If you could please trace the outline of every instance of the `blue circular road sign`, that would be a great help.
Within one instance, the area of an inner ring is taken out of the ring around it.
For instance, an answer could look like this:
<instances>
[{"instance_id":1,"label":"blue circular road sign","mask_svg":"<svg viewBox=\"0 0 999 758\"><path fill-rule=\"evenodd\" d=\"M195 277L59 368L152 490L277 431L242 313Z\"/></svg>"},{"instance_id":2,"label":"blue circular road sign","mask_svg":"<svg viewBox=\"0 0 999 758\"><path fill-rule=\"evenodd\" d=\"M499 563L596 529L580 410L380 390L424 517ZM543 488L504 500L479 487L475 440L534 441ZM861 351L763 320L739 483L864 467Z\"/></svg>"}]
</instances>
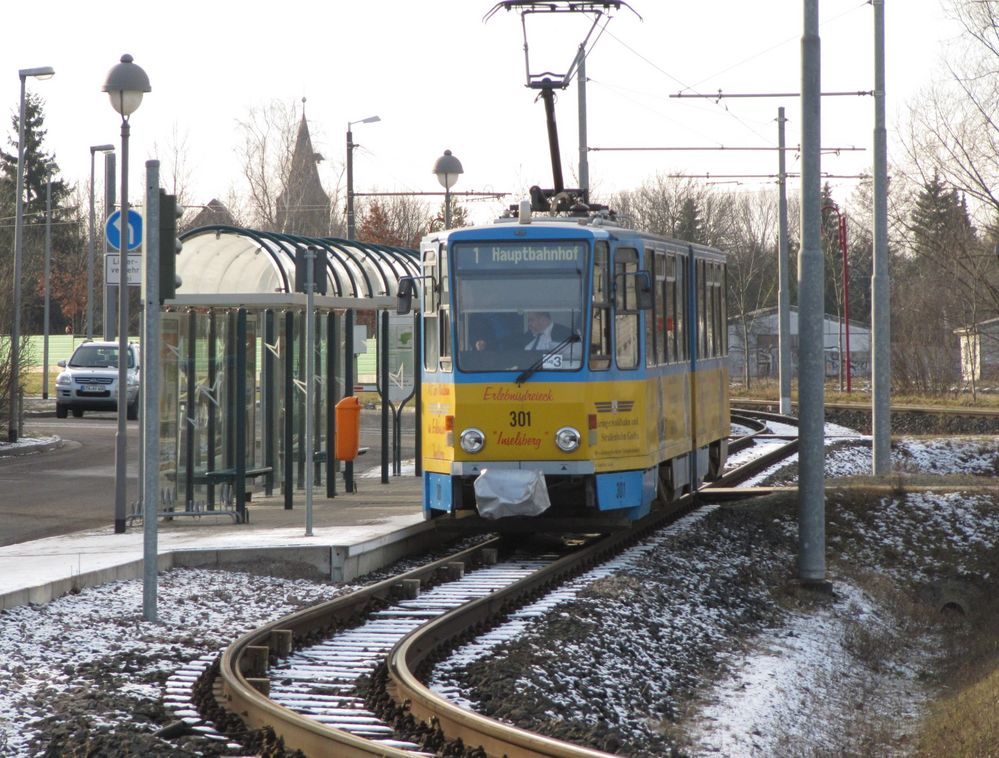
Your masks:
<instances>
[{"instance_id":1,"label":"blue circular road sign","mask_svg":"<svg viewBox=\"0 0 999 758\"><path fill-rule=\"evenodd\" d=\"M141 245L142 239L142 214L132 209L128 209L127 251L137 250ZM108 242L113 249L121 250L121 210L114 212L108 219L105 226L106 236Z\"/></svg>"}]
</instances>

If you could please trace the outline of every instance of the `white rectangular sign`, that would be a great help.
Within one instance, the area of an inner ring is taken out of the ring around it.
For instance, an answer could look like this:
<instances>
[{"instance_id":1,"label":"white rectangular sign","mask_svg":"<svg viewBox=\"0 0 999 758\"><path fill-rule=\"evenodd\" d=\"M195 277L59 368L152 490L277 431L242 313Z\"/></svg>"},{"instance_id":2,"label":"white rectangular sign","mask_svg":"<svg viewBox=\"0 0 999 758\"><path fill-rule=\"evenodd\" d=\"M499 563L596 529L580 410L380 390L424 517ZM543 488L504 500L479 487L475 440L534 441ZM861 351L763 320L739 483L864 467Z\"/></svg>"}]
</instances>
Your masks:
<instances>
[{"instance_id":1,"label":"white rectangular sign","mask_svg":"<svg viewBox=\"0 0 999 758\"><path fill-rule=\"evenodd\" d=\"M105 256L105 282L108 284L118 285L119 281L120 267L120 253L107 253ZM127 254L127 274L128 286L140 286L141 282L141 268L142 258L141 254Z\"/></svg>"}]
</instances>

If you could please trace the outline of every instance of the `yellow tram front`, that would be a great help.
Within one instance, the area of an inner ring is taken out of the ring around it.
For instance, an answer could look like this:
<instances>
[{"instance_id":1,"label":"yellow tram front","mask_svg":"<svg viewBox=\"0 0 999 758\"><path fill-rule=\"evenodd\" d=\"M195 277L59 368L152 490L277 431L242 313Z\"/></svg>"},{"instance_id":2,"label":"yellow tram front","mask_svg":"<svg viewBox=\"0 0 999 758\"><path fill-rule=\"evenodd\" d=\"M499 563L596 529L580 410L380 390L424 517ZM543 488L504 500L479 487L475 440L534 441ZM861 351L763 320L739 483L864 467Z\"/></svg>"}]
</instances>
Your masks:
<instances>
[{"instance_id":1,"label":"yellow tram front","mask_svg":"<svg viewBox=\"0 0 999 758\"><path fill-rule=\"evenodd\" d=\"M657 329L668 330L673 344L684 345L692 338L693 326L682 311L688 298L685 285L674 278L656 313L655 272L642 264L656 265L646 239L633 233L565 222L503 225L459 230L423 241L421 300L424 336L421 397L425 516L480 516L495 523L539 517L582 529L586 521L632 520L646 514L661 488L662 461L689 451L695 430L691 412L691 365L680 349L674 362L649 360L647 338ZM688 250L679 246L675 252L685 270Z\"/></svg>"}]
</instances>

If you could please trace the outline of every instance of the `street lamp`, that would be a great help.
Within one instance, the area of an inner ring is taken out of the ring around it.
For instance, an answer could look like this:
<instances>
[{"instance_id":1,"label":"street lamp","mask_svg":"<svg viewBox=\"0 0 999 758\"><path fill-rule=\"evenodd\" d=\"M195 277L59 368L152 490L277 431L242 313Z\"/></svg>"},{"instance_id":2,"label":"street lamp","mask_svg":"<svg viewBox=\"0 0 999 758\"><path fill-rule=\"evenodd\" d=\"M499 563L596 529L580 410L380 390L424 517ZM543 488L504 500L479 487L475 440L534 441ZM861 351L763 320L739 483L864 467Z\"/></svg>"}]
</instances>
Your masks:
<instances>
[{"instance_id":1,"label":"street lamp","mask_svg":"<svg viewBox=\"0 0 999 758\"><path fill-rule=\"evenodd\" d=\"M125 527L127 415L128 325L128 295L127 264L128 244L130 237L128 219L128 157L129 117L139 107L144 93L151 91L149 79L143 69L134 63L131 55L125 54L120 57L120 62L110 69L102 90L108 93L112 106L122 117L121 130L121 204L119 252L120 256L118 293L119 327L117 421L115 468L115 533L125 533Z\"/></svg>"},{"instance_id":2,"label":"street lamp","mask_svg":"<svg viewBox=\"0 0 999 758\"><path fill-rule=\"evenodd\" d=\"M355 124L374 123L380 121L380 117L376 115L359 120L348 122L348 126L346 134L347 164L346 162L347 180L347 239L352 240L355 238L355 227L353 181L353 160L352 158L353 150L357 145L353 143L351 127Z\"/></svg>"},{"instance_id":3,"label":"street lamp","mask_svg":"<svg viewBox=\"0 0 999 758\"><path fill-rule=\"evenodd\" d=\"M19 70L20 90L18 132L18 151L16 189L15 238L13 282L14 293L13 314L9 355L11 361L8 400L8 442L15 443L18 438L19 356L21 301L21 262L23 242L24 149L25 143L26 78L30 77L42 79L46 79L54 75L54 69L50 67L39 67Z\"/></svg>"},{"instance_id":4,"label":"street lamp","mask_svg":"<svg viewBox=\"0 0 999 758\"><path fill-rule=\"evenodd\" d=\"M89 238L87 276L87 303L86 326L86 338L93 339L94 318L93 305L95 254L95 173L94 158L96 152L109 152L114 150L114 145L110 144L90 146L90 175Z\"/></svg>"},{"instance_id":5,"label":"street lamp","mask_svg":"<svg viewBox=\"0 0 999 758\"><path fill-rule=\"evenodd\" d=\"M445 150L443 155L436 160L432 172L436 175L439 182L445 189L445 230L450 229L451 221L451 203L450 190L455 184L463 171L461 163L449 150Z\"/></svg>"},{"instance_id":6,"label":"street lamp","mask_svg":"<svg viewBox=\"0 0 999 758\"><path fill-rule=\"evenodd\" d=\"M43 363L43 374L42 395L43 399L48 399L49 371L50 298L51 254L51 228L52 214L51 195L52 173L57 167L55 163L50 162L45 165L47 175L46 188L46 222L44 270Z\"/></svg>"}]
</instances>

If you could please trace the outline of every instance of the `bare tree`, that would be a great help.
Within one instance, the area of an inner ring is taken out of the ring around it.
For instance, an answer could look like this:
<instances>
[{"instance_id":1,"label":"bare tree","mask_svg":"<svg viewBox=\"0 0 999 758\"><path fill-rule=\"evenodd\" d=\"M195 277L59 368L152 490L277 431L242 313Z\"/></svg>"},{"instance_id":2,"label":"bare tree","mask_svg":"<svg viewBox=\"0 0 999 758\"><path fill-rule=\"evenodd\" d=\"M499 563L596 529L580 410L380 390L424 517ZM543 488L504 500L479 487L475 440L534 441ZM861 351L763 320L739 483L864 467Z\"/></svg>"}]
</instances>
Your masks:
<instances>
[{"instance_id":1,"label":"bare tree","mask_svg":"<svg viewBox=\"0 0 999 758\"><path fill-rule=\"evenodd\" d=\"M421 238L431 226L433 217L425 202L411 196L396 195L376 198L363 204L358 220L358 238L366 241L397 246L417 248Z\"/></svg>"},{"instance_id":2,"label":"bare tree","mask_svg":"<svg viewBox=\"0 0 999 758\"><path fill-rule=\"evenodd\" d=\"M193 200L190 194L190 189L192 174L189 158L190 150L189 145L188 132L181 132L176 122L173 125L168 141L163 146L154 141L153 148L153 155L161 159L160 181L169 194L176 196L178 207L186 207L192 204Z\"/></svg>"},{"instance_id":3,"label":"bare tree","mask_svg":"<svg viewBox=\"0 0 999 758\"><path fill-rule=\"evenodd\" d=\"M743 378L746 388L750 386L752 360L757 357L750 349L754 323L761 309L776 302L778 212L776 192L741 193L732 198L730 221L725 249L729 253L728 274L728 286L729 310L737 321L742 335L743 355Z\"/></svg>"},{"instance_id":4,"label":"bare tree","mask_svg":"<svg viewBox=\"0 0 999 758\"><path fill-rule=\"evenodd\" d=\"M906 143L908 155L919 174L920 184L927 181L937 173L949 184L974 201L973 205L989 208L993 215L999 208L999 80L995 73L999 60L999 3L994 0L946 0L945 7L963 28L961 39L949 49L946 64L951 80L920 95L910 106L909 127Z\"/></svg>"},{"instance_id":5,"label":"bare tree","mask_svg":"<svg viewBox=\"0 0 999 758\"><path fill-rule=\"evenodd\" d=\"M300 116L296 102L288 104L276 100L265 106L251 108L246 119L237 123L237 127L244 137L241 151L243 166L243 175L247 182L249 193L249 219L251 224L259 228L269 230L276 229L278 225L278 199L289 186L298 123Z\"/></svg>"}]
</instances>

